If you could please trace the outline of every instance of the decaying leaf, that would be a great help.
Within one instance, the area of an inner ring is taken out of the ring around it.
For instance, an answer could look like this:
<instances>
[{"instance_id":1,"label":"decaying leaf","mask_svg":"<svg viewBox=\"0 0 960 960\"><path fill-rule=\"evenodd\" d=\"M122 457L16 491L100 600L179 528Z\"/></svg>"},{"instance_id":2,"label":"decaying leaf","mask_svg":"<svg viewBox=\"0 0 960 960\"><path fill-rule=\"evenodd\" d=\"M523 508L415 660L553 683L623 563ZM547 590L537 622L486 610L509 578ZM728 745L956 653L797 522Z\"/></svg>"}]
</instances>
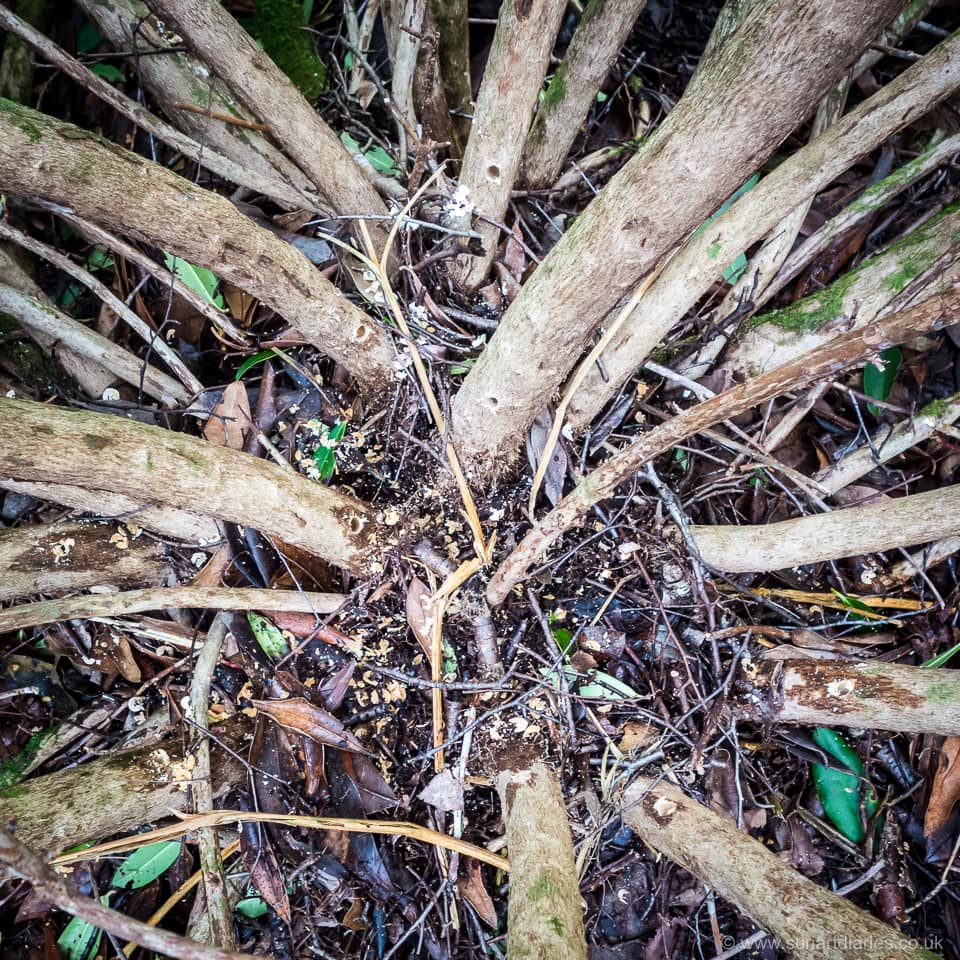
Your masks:
<instances>
[{"instance_id":1,"label":"decaying leaf","mask_svg":"<svg viewBox=\"0 0 960 960\"><path fill-rule=\"evenodd\" d=\"M470 858L465 858L464 863L467 876L458 880L458 888L461 895L476 911L482 920L493 929L497 928L497 916L494 904L484 885L480 865L477 861Z\"/></svg>"},{"instance_id":2,"label":"decaying leaf","mask_svg":"<svg viewBox=\"0 0 960 960\"><path fill-rule=\"evenodd\" d=\"M960 796L960 737L946 737L941 748L939 765L935 773L924 819L924 835L928 838L945 825Z\"/></svg>"},{"instance_id":3,"label":"decaying leaf","mask_svg":"<svg viewBox=\"0 0 960 960\"><path fill-rule=\"evenodd\" d=\"M430 599L430 591L426 584L417 577L413 577L407 586L406 601L406 612L407 622L424 652L427 657L431 657L431 640L433 625L432 605Z\"/></svg>"},{"instance_id":4,"label":"decaying leaf","mask_svg":"<svg viewBox=\"0 0 960 960\"><path fill-rule=\"evenodd\" d=\"M431 780L419 795L424 802L443 812L458 812L464 810L463 781L455 775L449 768L445 768Z\"/></svg>"},{"instance_id":5,"label":"decaying leaf","mask_svg":"<svg viewBox=\"0 0 960 960\"><path fill-rule=\"evenodd\" d=\"M239 382L233 382L225 388L222 399L214 408L209 419L204 427L203 435L209 442L239 450L243 447L244 439L252 421L251 412L245 386Z\"/></svg>"},{"instance_id":6,"label":"decaying leaf","mask_svg":"<svg viewBox=\"0 0 960 960\"><path fill-rule=\"evenodd\" d=\"M568 458L559 439L553 450L543 480L543 491L552 505L556 505L562 497L563 485L568 465ZM552 415L547 411L543 411L531 427L527 439L526 448L528 460L532 470L536 471L544 452L544 447L553 425Z\"/></svg>"},{"instance_id":7,"label":"decaying leaf","mask_svg":"<svg viewBox=\"0 0 960 960\"><path fill-rule=\"evenodd\" d=\"M345 728L341 722L328 712L310 703L301 696L285 700L269 701L257 700L251 701L252 705L285 728L308 737L319 743L350 752L365 753L364 747L356 737Z\"/></svg>"},{"instance_id":8,"label":"decaying leaf","mask_svg":"<svg viewBox=\"0 0 960 960\"><path fill-rule=\"evenodd\" d=\"M262 824L248 821L241 824L241 853L251 879L264 900L286 924L290 925L291 917L290 904L283 876L267 832Z\"/></svg>"}]
</instances>

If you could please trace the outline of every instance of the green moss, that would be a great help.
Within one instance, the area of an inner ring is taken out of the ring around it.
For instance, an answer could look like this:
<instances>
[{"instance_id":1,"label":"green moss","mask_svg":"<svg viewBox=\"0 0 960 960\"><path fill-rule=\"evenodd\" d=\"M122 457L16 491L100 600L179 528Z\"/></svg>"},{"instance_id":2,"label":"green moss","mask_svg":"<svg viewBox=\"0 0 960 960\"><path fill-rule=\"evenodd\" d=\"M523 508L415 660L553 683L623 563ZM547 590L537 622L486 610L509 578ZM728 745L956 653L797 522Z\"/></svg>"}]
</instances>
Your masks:
<instances>
[{"instance_id":1,"label":"green moss","mask_svg":"<svg viewBox=\"0 0 960 960\"><path fill-rule=\"evenodd\" d=\"M553 896L559 893L559 889L549 874L544 873L539 876L530 889L529 895L529 899L535 902L550 896Z\"/></svg>"},{"instance_id":2,"label":"green moss","mask_svg":"<svg viewBox=\"0 0 960 960\"><path fill-rule=\"evenodd\" d=\"M821 291L785 308L773 311L751 321L748 326L752 328L767 323L773 324L788 332L802 333L815 331L838 317L842 311L847 292L857 277L859 271L847 274L836 280Z\"/></svg>"},{"instance_id":3,"label":"green moss","mask_svg":"<svg viewBox=\"0 0 960 960\"><path fill-rule=\"evenodd\" d=\"M37 143L42 137L45 126L43 119L43 115L7 98L0 98L0 113L5 114L12 119L13 123L26 134L31 143Z\"/></svg>"},{"instance_id":4,"label":"green moss","mask_svg":"<svg viewBox=\"0 0 960 960\"><path fill-rule=\"evenodd\" d=\"M708 256L715 261L719 256L722 250L722 243L716 242L708 247L707 252Z\"/></svg>"},{"instance_id":5,"label":"green moss","mask_svg":"<svg viewBox=\"0 0 960 960\"><path fill-rule=\"evenodd\" d=\"M556 935L559 937L563 937L564 933L564 926L562 920L555 916L551 916L548 920L548 924Z\"/></svg>"},{"instance_id":6,"label":"green moss","mask_svg":"<svg viewBox=\"0 0 960 960\"><path fill-rule=\"evenodd\" d=\"M326 88L326 68L315 52L310 36L304 29L301 3L297 0L256 0L256 16L250 26L250 32L260 43L264 50L307 99L314 99Z\"/></svg>"},{"instance_id":7,"label":"green moss","mask_svg":"<svg viewBox=\"0 0 960 960\"><path fill-rule=\"evenodd\" d=\"M930 703L941 705L953 704L960 696L960 685L954 682L940 682L932 685L927 689L926 698Z\"/></svg>"},{"instance_id":8,"label":"green moss","mask_svg":"<svg viewBox=\"0 0 960 960\"><path fill-rule=\"evenodd\" d=\"M954 404L956 402L949 398L934 400L927 404L919 411L918 416L924 417L939 418L945 416Z\"/></svg>"},{"instance_id":9,"label":"green moss","mask_svg":"<svg viewBox=\"0 0 960 960\"><path fill-rule=\"evenodd\" d=\"M555 107L564 98L565 85L566 61L564 60L558 66L543 96L542 107L547 109Z\"/></svg>"}]
</instances>

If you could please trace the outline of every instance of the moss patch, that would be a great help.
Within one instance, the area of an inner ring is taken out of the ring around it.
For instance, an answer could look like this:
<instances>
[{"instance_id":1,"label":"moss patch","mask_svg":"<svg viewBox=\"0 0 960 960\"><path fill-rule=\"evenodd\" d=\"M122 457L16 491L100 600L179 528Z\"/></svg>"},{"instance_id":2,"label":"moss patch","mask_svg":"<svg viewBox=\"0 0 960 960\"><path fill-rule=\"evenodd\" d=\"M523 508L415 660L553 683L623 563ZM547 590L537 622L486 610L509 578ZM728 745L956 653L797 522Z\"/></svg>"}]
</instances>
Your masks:
<instances>
[{"instance_id":1,"label":"moss patch","mask_svg":"<svg viewBox=\"0 0 960 960\"><path fill-rule=\"evenodd\" d=\"M248 26L251 33L260 43L264 50L307 99L314 99L325 89L327 73L326 68L315 52L310 36L304 28L301 3L296 0L256 0L256 16Z\"/></svg>"}]
</instances>

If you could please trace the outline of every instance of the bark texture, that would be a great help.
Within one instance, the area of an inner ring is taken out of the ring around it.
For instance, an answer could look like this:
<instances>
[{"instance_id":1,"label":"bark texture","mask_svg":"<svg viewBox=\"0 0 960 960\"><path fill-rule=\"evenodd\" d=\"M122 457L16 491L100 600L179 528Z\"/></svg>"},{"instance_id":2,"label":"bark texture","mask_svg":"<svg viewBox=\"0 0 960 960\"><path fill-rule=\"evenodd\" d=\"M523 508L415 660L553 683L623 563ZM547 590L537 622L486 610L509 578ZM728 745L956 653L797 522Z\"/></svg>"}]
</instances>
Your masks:
<instances>
[{"instance_id":1,"label":"bark texture","mask_svg":"<svg viewBox=\"0 0 960 960\"><path fill-rule=\"evenodd\" d=\"M346 568L358 571L375 544L375 524L369 510L361 503L290 471L238 451L184 435L111 416L48 406L24 400L0 399L0 472L15 479L78 483L255 527ZM71 456L64 457L62 450L70 448Z\"/></svg>"},{"instance_id":2,"label":"bark texture","mask_svg":"<svg viewBox=\"0 0 960 960\"><path fill-rule=\"evenodd\" d=\"M220 78L224 80L265 126L284 151L312 180L338 214L353 216L385 215L387 211L382 200L333 131L320 117L312 106L256 42L216 0L149 0L153 10L174 23L178 31ZM386 237L382 225L372 224L371 236Z\"/></svg>"},{"instance_id":3,"label":"bark texture","mask_svg":"<svg viewBox=\"0 0 960 960\"><path fill-rule=\"evenodd\" d=\"M960 282L954 282L945 296L932 298L912 308L873 323L865 328L838 335L833 340L793 361L694 406L640 437L580 481L576 488L530 531L495 573L487 588L487 600L492 606L499 605L525 576L528 569L564 532L581 519L592 506L613 494L618 485L656 456L670 449L684 439L721 421L738 415L767 400L871 358L885 347L900 343L920 333L944 327L960 307Z\"/></svg>"},{"instance_id":4,"label":"bark texture","mask_svg":"<svg viewBox=\"0 0 960 960\"><path fill-rule=\"evenodd\" d=\"M865 505L759 526L691 526L690 530L703 562L725 572L761 572L909 546L960 533L960 485Z\"/></svg>"},{"instance_id":5,"label":"bark texture","mask_svg":"<svg viewBox=\"0 0 960 960\"><path fill-rule=\"evenodd\" d=\"M496 782L506 825L506 834L511 867L508 912L508 958L514 960L587 960L580 894L571 836L564 801L556 775L542 760L521 769L500 771Z\"/></svg>"},{"instance_id":6,"label":"bark texture","mask_svg":"<svg viewBox=\"0 0 960 960\"><path fill-rule=\"evenodd\" d=\"M833 893L814 884L757 841L740 831L733 819L716 814L690 798L672 784L640 778L624 792L623 820L650 846L682 866L770 933L785 953L808 960L936 960L937 955L913 944L898 931Z\"/></svg>"},{"instance_id":7,"label":"bark texture","mask_svg":"<svg viewBox=\"0 0 960 960\"><path fill-rule=\"evenodd\" d=\"M289 192L285 202L291 207L330 206L308 176L271 144L260 131L224 122L177 106L182 103L198 109L250 121L255 119L234 97L222 81L210 73L199 59L179 49L168 56L142 55L133 58L141 80L177 128L246 168L287 184ZM116 50L135 50L141 54L179 45L164 26L163 34L157 27L163 22L150 15L142 0L78 0L78 4Z\"/></svg>"},{"instance_id":8,"label":"bark texture","mask_svg":"<svg viewBox=\"0 0 960 960\"><path fill-rule=\"evenodd\" d=\"M0 791L0 823L16 822L18 839L32 848L56 853L80 843L135 830L144 824L169 817L173 812L189 812L189 773L185 770L177 779L177 764L184 762L185 754L179 737L152 746L96 759L84 764L33 779ZM232 754L213 746L213 791L217 798L245 780L244 764L234 755L243 749L243 727L232 724L217 730L217 737L233 750Z\"/></svg>"},{"instance_id":9,"label":"bark texture","mask_svg":"<svg viewBox=\"0 0 960 960\"><path fill-rule=\"evenodd\" d=\"M68 523L64 524L36 524L0 531L0 601L38 593L54 593L103 585L123 587L161 582L173 571L159 544L150 539L134 540L131 535L114 524L94 523Z\"/></svg>"},{"instance_id":10,"label":"bark texture","mask_svg":"<svg viewBox=\"0 0 960 960\"><path fill-rule=\"evenodd\" d=\"M172 508L144 505L133 499L99 490L91 490L68 484L22 482L0 477L0 489L6 490L61 504L80 512L97 514L105 518L116 518L175 539L198 544L207 545L219 542L221 537L217 522L212 518Z\"/></svg>"},{"instance_id":11,"label":"bark texture","mask_svg":"<svg viewBox=\"0 0 960 960\"><path fill-rule=\"evenodd\" d=\"M538 188L550 186L560 173L576 136L603 81L618 55L637 18L646 4L646 0L591 0L584 7L580 22L563 59L556 69L533 121L524 150L523 171L525 178L531 187Z\"/></svg>"},{"instance_id":12,"label":"bark texture","mask_svg":"<svg viewBox=\"0 0 960 960\"><path fill-rule=\"evenodd\" d=\"M695 76L683 98L659 130L590 205L523 288L452 403L452 435L462 457L480 476L508 463L524 432L554 393L602 317L748 177L816 105L863 48L899 10L899 3L859 1L828 9L810 0L755 0L741 8L745 19L726 38L717 56ZM721 129L715 122L717 115L726 118Z\"/></svg>"},{"instance_id":13,"label":"bark texture","mask_svg":"<svg viewBox=\"0 0 960 960\"><path fill-rule=\"evenodd\" d=\"M470 65L468 13L466 0L430 0L429 9L438 32L438 53L440 70L448 107L455 115L452 119L455 135L462 145L468 136L473 105Z\"/></svg>"},{"instance_id":14,"label":"bark texture","mask_svg":"<svg viewBox=\"0 0 960 960\"><path fill-rule=\"evenodd\" d=\"M740 718L770 724L820 725L956 736L960 735L960 671L906 666L875 661L855 662L819 659L749 661L741 665L734 687L733 709Z\"/></svg>"},{"instance_id":15,"label":"bark texture","mask_svg":"<svg viewBox=\"0 0 960 960\"><path fill-rule=\"evenodd\" d=\"M477 100L470 134L464 154L459 183L478 212L496 221L502 221L519 171L522 151L566 3L562 0L506 0L501 7L492 47ZM462 286L472 290L483 281L492 262L500 232L496 226L480 220L475 228L481 237L485 252L483 256L462 255L456 263L454 273Z\"/></svg>"},{"instance_id":16,"label":"bark texture","mask_svg":"<svg viewBox=\"0 0 960 960\"><path fill-rule=\"evenodd\" d=\"M249 220L225 198L194 185L166 169L88 132L8 101L0 100L0 179L6 191L23 196L38 195L70 208L75 214L157 246L181 258L207 268L273 308L320 349L343 364L369 389L384 389L392 380L393 348L386 333L347 300L299 251Z\"/></svg>"}]
</instances>

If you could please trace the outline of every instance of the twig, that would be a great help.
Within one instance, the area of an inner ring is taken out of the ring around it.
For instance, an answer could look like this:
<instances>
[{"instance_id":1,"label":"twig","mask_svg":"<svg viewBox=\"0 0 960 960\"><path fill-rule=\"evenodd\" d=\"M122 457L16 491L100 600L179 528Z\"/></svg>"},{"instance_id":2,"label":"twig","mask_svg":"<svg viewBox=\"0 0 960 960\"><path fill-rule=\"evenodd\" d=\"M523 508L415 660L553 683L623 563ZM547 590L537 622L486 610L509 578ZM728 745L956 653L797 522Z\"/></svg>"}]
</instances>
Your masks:
<instances>
[{"instance_id":1,"label":"twig","mask_svg":"<svg viewBox=\"0 0 960 960\"><path fill-rule=\"evenodd\" d=\"M190 687L189 702L186 715L196 729L198 737L193 753L197 760L190 779L195 813L201 815L213 810L213 796L210 763L210 743L207 736L210 686L227 630L227 621L222 612L214 618L196 662ZM232 948L236 946L231 904L215 827L198 830L199 855L210 935L214 944L221 947Z\"/></svg>"},{"instance_id":2,"label":"twig","mask_svg":"<svg viewBox=\"0 0 960 960\"><path fill-rule=\"evenodd\" d=\"M633 474L645 463L690 436L715 423L738 415L765 401L796 387L835 374L841 369L868 359L884 348L926 331L942 327L960 306L960 282L952 281L942 296L934 296L918 305L836 337L796 359L701 403L640 437L585 478L557 507L532 529L501 565L488 585L487 598L491 606L499 605L537 559L594 505L612 494L620 483Z\"/></svg>"},{"instance_id":3,"label":"twig","mask_svg":"<svg viewBox=\"0 0 960 960\"><path fill-rule=\"evenodd\" d=\"M223 610L245 610L252 609L330 614L338 610L347 600L343 595L257 588L205 587L182 585L170 588L150 588L110 594L100 594L59 599L15 606L0 611L0 632L77 618L113 616L173 608L211 608Z\"/></svg>"},{"instance_id":4,"label":"twig","mask_svg":"<svg viewBox=\"0 0 960 960\"><path fill-rule=\"evenodd\" d=\"M155 928L126 916L76 892L35 853L19 841L7 827L0 825L0 857L18 877L32 884L36 891L59 908L125 940L131 941L145 948L182 960L256 960L252 955L200 944L177 935Z\"/></svg>"}]
</instances>

